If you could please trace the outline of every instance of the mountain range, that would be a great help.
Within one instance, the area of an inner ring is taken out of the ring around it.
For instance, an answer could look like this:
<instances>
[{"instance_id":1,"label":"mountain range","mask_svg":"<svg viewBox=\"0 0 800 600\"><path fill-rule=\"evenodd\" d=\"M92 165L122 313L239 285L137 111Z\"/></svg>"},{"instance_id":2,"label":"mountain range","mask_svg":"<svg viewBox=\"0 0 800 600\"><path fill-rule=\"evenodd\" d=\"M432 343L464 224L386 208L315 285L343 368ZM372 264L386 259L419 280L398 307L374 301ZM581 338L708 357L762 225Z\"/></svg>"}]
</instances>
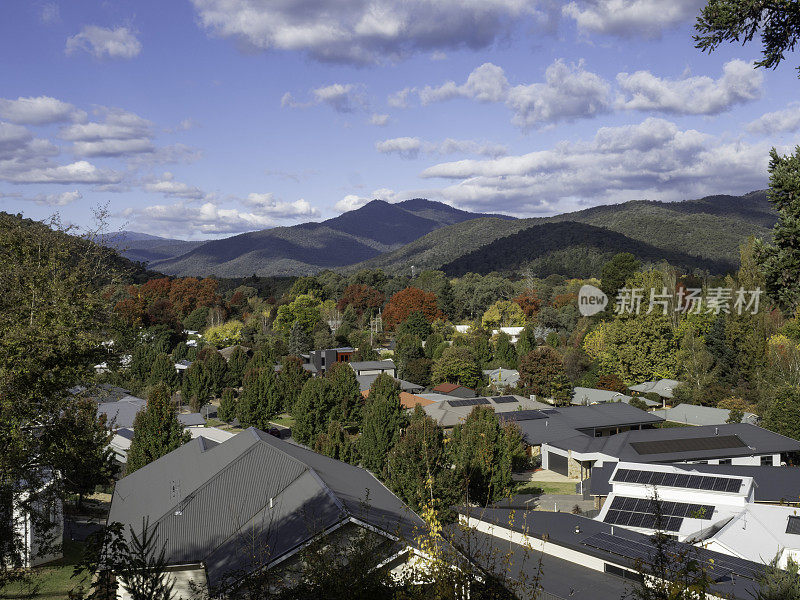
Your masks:
<instances>
[{"instance_id":1,"label":"mountain range","mask_svg":"<svg viewBox=\"0 0 800 600\"><path fill-rule=\"evenodd\" d=\"M381 268L392 274L409 273L412 265L418 269L436 268L455 276L468 272L514 271L525 268L542 275L554 273L578 277L596 275L604 262L617 252L630 251L646 264L664 260L687 270L699 269L721 274L737 267L739 246L751 235L769 239L777 215L763 190L739 196L719 195L680 202L636 201L600 206L555 216L524 219L468 212L421 198L393 204L378 200L326 221L257 231L206 242L190 242L125 232L122 254L133 260L147 261L149 268L171 275L214 275L222 277L304 275L328 269L350 272L366 268Z\"/></svg>"}]
</instances>

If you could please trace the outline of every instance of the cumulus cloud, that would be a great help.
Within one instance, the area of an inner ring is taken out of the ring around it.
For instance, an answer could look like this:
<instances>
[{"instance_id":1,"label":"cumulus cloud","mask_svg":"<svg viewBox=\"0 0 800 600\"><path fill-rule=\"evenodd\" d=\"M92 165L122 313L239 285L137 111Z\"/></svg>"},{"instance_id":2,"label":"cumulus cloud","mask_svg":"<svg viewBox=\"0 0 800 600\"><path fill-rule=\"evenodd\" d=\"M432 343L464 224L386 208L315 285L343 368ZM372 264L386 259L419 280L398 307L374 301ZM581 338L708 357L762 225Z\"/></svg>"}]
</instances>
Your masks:
<instances>
[{"instance_id":1,"label":"cumulus cloud","mask_svg":"<svg viewBox=\"0 0 800 600\"><path fill-rule=\"evenodd\" d=\"M493 157L506 155L509 151L505 146L486 142L478 142L471 140L459 140L448 138L441 142L436 143L423 140L417 137L398 137L377 142L375 146L378 151L385 154L397 154L404 158L412 159L418 157L422 154L437 154L441 155L458 153L475 154Z\"/></svg>"},{"instance_id":2,"label":"cumulus cloud","mask_svg":"<svg viewBox=\"0 0 800 600\"><path fill-rule=\"evenodd\" d=\"M568 3L561 11L564 16L574 20L579 31L583 33L595 33L625 37L658 38L662 31L695 18L704 4L704 0L671 0L667 2L660 0L581 0Z\"/></svg>"},{"instance_id":3,"label":"cumulus cloud","mask_svg":"<svg viewBox=\"0 0 800 600\"><path fill-rule=\"evenodd\" d=\"M0 117L12 123L27 125L41 125L69 121L83 121L86 117L86 112L76 109L73 105L48 96L39 96L37 97L20 97L15 100L0 97Z\"/></svg>"},{"instance_id":4,"label":"cumulus cloud","mask_svg":"<svg viewBox=\"0 0 800 600\"><path fill-rule=\"evenodd\" d=\"M768 153L768 144L748 144L738 141L729 141L691 129L681 130L674 123L658 118L649 118L639 124L599 129L592 140L577 142L561 142L550 149L489 160L464 160L437 164L423 171L422 177L454 180L453 184L441 190L442 197L451 202L479 210L499 210L522 214L552 213L563 211L566 205L588 205L641 198L671 200L722 192L755 189L765 184Z\"/></svg>"},{"instance_id":5,"label":"cumulus cloud","mask_svg":"<svg viewBox=\"0 0 800 600\"><path fill-rule=\"evenodd\" d=\"M302 51L319 60L364 64L398 59L415 52L430 52L468 47L475 50L487 47L516 28L522 18L529 16L538 17L533 2L522 0L409 0L402 2L390 0L340 0L336 2L263 2L256 0L192 0L199 17L200 25L214 35L234 39L256 49Z\"/></svg>"},{"instance_id":6,"label":"cumulus cloud","mask_svg":"<svg viewBox=\"0 0 800 600\"><path fill-rule=\"evenodd\" d=\"M334 205L334 209L339 212L346 212L360 208L371 201L377 199L383 200L389 202L400 201L400 196L391 189L381 188L373 191L371 196L361 196L353 194L347 195L340 200Z\"/></svg>"},{"instance_id":7,"label":"cumulus cloud","mask_svg":"<svg viewBox=\"0 0 800 600\"><path fill-rule=\"evenodd\" d=\"M334 83L329 85L319 87L311 90L311 99L307 102L298 102L289 91L282 96L281 107L304 108L315 105L326 104L338 113L351 113L366 107L367 103L362 85Z\"/></svg>"},{"instance_id":8,"label":"cumulus cloud","mask_svg":"<svg viewBox=\"0 0 800 600\"><path fill-rule=\"evenodd\" d=\"M2 170L2 161L0 161L0 178L16 183L61 183L65 184L74 183L96 184L107 183L115 183L121 181L122 177L119 173L109 169L99 168L87 161L79 161L64 165L57 165L37 167L10 173L3 177Z\"/></svg>"},{"instance_id":9,"label":"cumulus cloud","mask_svg":"<svg viewBox=\"0 0 800 600\"><path fill-rule=\"evenodd\" d=\"M193 200L199 200L206 197L205 192L197 187L181 182L175 180L173 174L169 172L164 172L160 177L152 181L146 182L143 186L146 192L155 193L160 193L167 197L172 197Z\"/></svg>"},{"instance_id":10,"label":"cumulus cloud","mask_svg":"<svg viewBox=\"0 0 800 600\"><path fill-rule=\"evenodd\" d=\"M599 76L584 69L583 62L569 63L557 59L545 70L545 82L526 85L511 86L502 68L491 63L485 63L471 72L465 83L458 85L453 80L436 87L427 86L416 91L423 105L455 98L466 98L485 103L505 103L513 112L512 123L523 128L593 116L608 111L611 105L609 84Z\"/></svg>"},{"instance_id":11,"label":"cumulus cloud","mask_svg":"<svg viewBox=\"0 0 800 600\"><path fill-rule=\"evenodd\" d=\"M189 236L202 235L234 234L274 226L274 222L270 217L240 210L236 208L225 208L212 201L206 202L199 206L182 201L171 204L160 204L126 211L123 215L134 220L139 228L155 233L173 235L177 229Z\"/></svg>"},{"instance_id":12,"label":"cumulus cloud","mask_svg":"<svg viewBox=\"0 0 800 600\"><path fill-rule=\"evenodd\" d=\"M251 208L253 212L262 215L266 215L278 219L315 218L319 216L319 211L315 208L311 206L309 202L304 199L300 199L294 202L283 202L276 200L273 194L269 193L250 193L245 200L245 205Z\"/></svg>"},{"instance_id":13,"label":"cumulus cloud","mask_svg":"<svg viewBox=\"0 0 800 600\"><path fill-rule=\"evenodd\" d=\"M379 126L387 126L389 119L389 114L373 114L370 116L369 123L370 125Z\"/></svg>"},{"instance_id":14,"label":"cumulus cloud","mask_svg":"<svg viewBox=\"0 0 800 600\"><path fill-rule=\"evenodd\" d=\"M397 108L407 108L409 105L409 97L415 90L415 88L407 87L391 94L387 97L387 104L392 107Z\"/></svg>"},{"instance_id":15,"label":"cumulus cloud","mask_svg":"<svg viewBox=\"0 0 800 600\"><path fill-rule=\"evenodd\" d=\"M737 59L727 62L723 67L723 74L718 80L705 76L694 76L676 80L660 78L647 71L638 71L632 74L622 73L617 74L617 83L624 93L618 100L618 106L622 109L656 111L677 114L694 114L713 115L728 110L735 105L752 101L761 97L763 78L762 72L753 68L752 64Z\"/></svg>"},{"instance_id":16,"label":"cumulus cloud","mask_svg":"<svg viewBox=\"0 0 800 600\"><path fill-rule=\"evenodd\" d=\"M82 194L78 190L74 190L56 194L38 194L28 199L29 200L42 205L57 207L65 206L83 198Z\"/></svg>"},{"instance_id":17,"label":"cumulus cloud","mask_svg":"<svg viewBox=\"0 0 800 600\"><path fill-rule=\"evenodd\" d=\"M788 105L787 108L777 111L766 113L757 119L751 122L747 126L747 131L753 134L771 135L775 135L780 133L797 131L800 127L800 102L793 102Z\"/></svg>"},{"instance_id":18,"label":"cumulus cloud","mask_svg":"<svg viewBox=\"0 0 800 600\"><path fill-rule=\"evenodd\" d=\"M110 58L130 59L136 57L141 51L141 45L133 31L124 26L113 29L90 25L85 25L79 33L68 38L66 43L65 52L69 55L79 51L86 51L97 59Z\"/></svg>"},{"instance_id":19,"label":"cumulus cloud","mask_svg":"<svg viewBox=\"0 0 800 600\"><path fill-rule=\"evenodd\" d=\"M95 112L102 117L102 121L97 121L75 124L62 128L60 135L62 139L73 142L73 151L79 156L123 156L144 153L150 153L155 151L153 140L152 123L133 113L119 109L102 107Z\"/></svg>"}]
</instances>

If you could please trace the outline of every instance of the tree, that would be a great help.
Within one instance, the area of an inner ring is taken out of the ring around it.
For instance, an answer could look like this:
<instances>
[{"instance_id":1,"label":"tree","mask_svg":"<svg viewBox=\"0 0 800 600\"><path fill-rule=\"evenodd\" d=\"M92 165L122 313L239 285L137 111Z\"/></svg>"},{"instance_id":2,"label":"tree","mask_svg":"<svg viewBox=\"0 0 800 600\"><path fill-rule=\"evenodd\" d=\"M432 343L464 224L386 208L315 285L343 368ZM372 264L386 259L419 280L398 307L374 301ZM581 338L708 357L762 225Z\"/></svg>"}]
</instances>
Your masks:
<instances>
[{"instance_id":1,"label":"tree","mask_svg":"<svg viewBox=\"0 0 800 600\"><path fill-rule=\"evenodd\" d=\"M239 387L242 385L243 377L249 360L246 350L238 345L231 354L227 362L227 370L226 381L227 385L234 387Z\"/></svg>"},{"instance_id":2,"label":"tree","mask_svg":"<svg viewBox=\"0 0 800 600\"><path fill-rule=\"evenodd\" d=\"M111 481L117 469L114 460L114 454L109 445L114 433L107 427L105 415L98 418L96 404L91 399L75 398L68 402L56 423L55 448L55 467L63 480L65 491L78 495L77 507L81 508L84 495L91 494L97 486Z\"/></svg>"},{"instance_id":3,"label":"tree","mask_svg":"<svg viewBox=\"0 0 800 600\"><path fill-rule=\"evenodd\" d=\"M313 337L308 333L306 333L303 327L299 322L293 323L289 332L287 341L288 343L289 354L298 355L304 352L311 350L313 345Z\"/></svg>"},{"instance_id":4,"label":"tree","mask_svg":"<svg viewBox=\"0 0 800 600\"><path fill-rule=\"evenodd\" d=\"M226 422L231 421L235 418L238 411L238 404L235 390L231 388L225 388L222 394L218 411L218 415L219 419Z\"/></svg>"},{"instance_id":5,"label":"tree","mask_svg":"<svg viewBox=\"0 0 800 600\"><path fill-rule=\"evenodd\" d=\"M221 393L227 379L227 363L224 358L219 352L212 348L207 348L208 351L202 356L201 360L208 379L210 392L213 397L218 397Z\"/></svg>"},{"instance_id":6,"label":"tree","mask_svg":"<svg viewBox=\"0 0 800 600\"><path fill-rule=\"evenodd\" d=\"M725 423L741 423L744 416L743 412L738 409L731 409L729 412L729 416Z\"/></svg>"},{"instance_id":7,"label":"tree","mask_svg":"<svg viewBox=\"0 0 800 600\"><path fill-rule=\"evenodd\" d=\"M762 427L794 439L800 439L800 390L794 387L786 386L775 392L775 397L765 412Z\"/></svg>"},{"instance_id":8,"label":"tree","mask_svg":"<svg viewBox=\"0 0 800 600\"><path fill-rule=\"evenodd\" d=\"M359 448L364 466L380 476L385 475L387 457L390 450L398 441L401 429L405 423L405 416L400 400L400 389L398 383L389 375L382 373L373 381L363 412L363 418L359 443Z\"/></svg>"},{"instance_id":9,"label":"tree","mask_svg":"<svg viewBox=\"0 0 800 600\"><path fill-rule=\"evenodd\" d=\"M611 314L619 290L625 286L626 282L641 266L641 264L632 253L623 252L617 254L609 261L603 265L601 272L601 283L600 288L607 296L609 300L606 310L606 314Z\"/></svg>"},{"instance_id":10,"label":"tree","mask_svg":"<svg viewBox=\"0 0 800 600\"><path fill-rule=\"evenodd\" d=\"M538 296L537 290L530 288L514 298L513 301L519 305L526 319L533 320L539 312L541 305L541 301Z\"/></svg>"},{"instance_id":11,"label":"tree","mask_svg":"<svg viewBox=\"0 0 800 600\"><path fill-rule=\"evenodd\" d=\"M243 322L236 320L232 320L223 324L209 328L203 333L206 342L218 348L221 348L240 343L242 336Z\"/></svg>"},{"instance_id":12,"label":"tree","mask_svg":"<svg viewBox=\"0 0 800 600\"><path fill-rule=\"evenodd\" d=\"M503 497L509 492L512 484L512 468L516 457L524 454L521 443L521 436L510 430L506 431L500 424L497 416L490 407L476 406L463 424L455 425L452 435L449 454L459 481L463 481L464 502L472 502L483 505Z\"/></svg>"},{"instance_id":13,"label":"tree","mask_svg":"<svg viewBox=\"0 0 800 600\"><path fill-rule=\"evenodd\" d=\"M517 353L515 348L511 342L511 338L506 332L500 332L495 340L493 365L509 369L515 369L517 365Z\"/></svg>"},{"instance_id":14,"label":"tree","mask_svg":"<svg viewBox=\"0 0 800 600\"><path fill-rule=\"evenodd\" d=\"M517 354L519 358L525 356L538 346L535 334L535 326L529 323L523 329L518 338L516 346Z\"/></svg>"},{"instance_id":15,"label":"tree","mask_svg":"<svg viewBox=\"0 0 800 600\"><path fill-rule=\"evenodd\" d=\"M157 386L149 394L146 407L137 414L134 420L134 436L127 456L126 475L130 474L172 451L190 440L191 436L188 432L184 432L178 420L176 408L171 401L168 389L164 386Z\"/></svg>"},{"instance_id":16,"label":"tree","mask_svg":"<svg viewBox=\"0 0 800 600\"><path fill-rule=\"evenodd\" d=\"M421 357L410 361L406 365L401 378L405 380L421 386L427 387L431 385L431 374L433 361L426 357Z\"/></svg>"},{"instance_id":17,"label":"tree","mask_svg":"<svg viewBox=\"0 0 800 600\"><path fill-rule=\"evenodd\" d=\"M510 300L498 300L488 308L482 317L481 322L482 327L488 330L495 329L501 327L524 326L526 322L525 314L519 304Z\"/></svg>"},{"instance_id":18,"label":"tree","mask_svg":"<svg viewBox=\"0 0 800 600\"><path fill-rule=\"evenodd\" d=\"M762 50L762 60L755 62L755 66L774 69L783 61L785 52L793 51L800 35L800 16L795 5L791 2L783 2L779 0L762 0L755 2L744 0L709 0L696 21L695 28L698 34L694 35L695 47L705 52L712 52L725 42L740 42L744 45L750 42L761 30Z\"/></svg>"},{"instance_id":19,"label":"tree","mask_svg":"<svg viewBox=\"0 0 800 600\"><path fill-rule=\"evenodd\" d=\"M293 437L302 444L312 444L318 434L326 430L330 419L330 415L336 406L336 400L333 396L329 379L322 377L314 377L306 381L299 397L292 408L292 415L295 419L295 425L293 429Z\"/></svg>"},{"instance_id":20,"label":"tree","mask_svg":"<svg viewBox=\"0 0 800 600\"><path fill-rule=\"evenodd\" d=\"M598 378L596 384L596 388L599 389L623 393L627 393L628 386L616 375L611 374L609 375L603 375Z\"/></svg>"},{"instance_id":21,"label":"tree","mask_svg":"<svg viewBox=\"0 0 800 600\"><path fill-rule=\"evenodd\" d=\"M361 409L364 399L360 392L360 387L353 368L348 363L336 363L326 370L326 377L330 382L330 392L336 403L333 411L329 418L338 421L344 426L358 425L361 421Z\"/></svg>"},{"instance_id":22,"label":"tree","mask_svg":"<svg viewBox=\"0 0 800 600\"><path fill-rule=\"evenodd\" d=\"M161 383L165 384L170 391L177 389L179 381L177 372L173 361L169 355L165 353L160 353L153 362L147 382L151 386Z\"/></svg>"},{"instance_id":23,"label":"tree","mask_svg":"<svg viewBox=\"0 0 800 600\"><path fill-rule=\"evenodd\" d=\"M292 330L293 326L297 325L306 336L310 335L315 325L321 318L320 305L320 301L310 295L304 294L300 294L295 300L288 304L279 307L274 324L275 328L287 334Z\"/></svg>"},{"instance_id":24,"label":"tree","mask_svg":"<svg viewBox=\"0 0 800 600\"><path fill-rule=\"evenodd\" d=\"M427 319L425 315L420 311L413 311L397 328L397 335L408 335L417 337L420 339L424 339L432 333L431 323Z\"/></svg>"},{"instance_id":25,"label":"tree","mask_svg":"<svg viewBox=\"0 0 800 600\"><path fill-rule=\"evenodd\" d=\"M409 364L416 359L423 358L425 354L419 337L412 334L405 333L397 336L394 354L394 360L397 367L397 374L400 379L408 379L406 370Z\"/></svg>"},{"instance_id":26,"label":"tree","mask_svg":"<svg viewBox=\"0 0 800 600\"><path fill-rule=\"evenodd\" d=\"M643 398L637 397L632 397L629 402L629 405L635 408L645 411L649 408L647 404Z\"/></svg>"},{"instance_id":27,"label":"tree","mask_svg":"<svg viewBox=\"0 0 800 600\"><path fill-rule=\"evenodd\" d=\"M187 402L194 412L200 412L201 408L209 401L213 394L212 383L207 370L203 361L198 359L194 361L184 373L181 388L181 396L182 400Z\"/></svg>"},{"instance_id":28,"label":"tree","mask_svg":"<svg viewBox=\"0 0 800 600\"><path fill-rule=\"evenodd\" d=\"M469 348L462 346L453 346L446 349L440 358L434 362L432 370L432 382L436 384L445 382L454 383L470 388L475 389L481 386L484 380L480 366Z\"/></svg>"},{"instance_id":29,"label":"tree","mask_svg":"<svg viewBox=\"0 0 800 600\"><path fill-rule=\"evenodd\" d=\"M309 377L309 373L302 367L302 360L296 356L286 356L281 361L281 369L278 374L278 385L279 391L282 401L281 405L283 412L292 413L292 407L300 395L306 381Z\"/></svg>"},{"instance_id":30,"label":"tree","mask_svg":"<svg viewBox=\"0 0 800 600\"><path fill-rule=\"evenodd\" d=\"M520 384L538 396L552 397L554 390L553 384L562 377L566 378L561 355L555 350L548 346L544 346L531 352L520 359L519 366Z\"/></svg>"},{"instance_id":31,"label":"tree","mask_svg":"<svg viewBox=\"0 0 800 600\"><path fill-rule=\"evenodd\" d=\"M270 419L282 409L282 400L278 388L276 375L272 365L254 369L249 369L245 374L243 382L243 390L238 403L237 417L243 426L252 426L264 430L269 428Z\"/></svg>"},{"instance_id":32,"label":"tree","mask_svg":"<svg viewBox=\"0 0 800 600\"><path fill-rule=\"evenodd\" d=\"M755 595L754 600L800 600L800 570L797 563L789 556L785 569L779 568L777 557L769 563L759 579L759 588Z\"/></svg>"},{"instance_id":33,"label":"tree","mask_svg":"<svg viewBox=\"0 0 800 600\"><path fill-rule=\"evenodd\" d=\"M200 331L205 328L208 320L209 308L206 306L195 308L183 321L183 324L186 329L190 331Z\"/></svg>"},{"instance_id":34,"label":"tree","mask_svg":"<svg viewBox=\"0 0 800 600\"><path fill-rule=\"evenodd\" d=\"M800 212L800 145L792 155L779 156L774 148L770 151L770 186L768 197L778 213L778 220L773 231L773 246L759 246L757 253L758 259L763 268L767 293L786 313L793 314L800 303L800 249L797 245L797 240L800 235L800 222L797 217ZM794 25L800 30L800 24Z\"/></svg>"},{"instance_id":35,"label":"tree","mask_svg":"<svg viewBox=\"0 0 800 600\"><path fill-rule=\"evenodd\" d=\"M329 422L326 432L317 434L314 443L314 451L316 452L344 462L352 462L354 458L354 448L341 422L333 420Z\"/></svg>"},{"instance_id":36,"label":"tree","mask_svg":"<svg viewBox=\"0 0 800 600\"><path fill-rule=\"evenodd\" d=\"M383 305L385 298L384 294L378 290L370 286L363 284L353 284L345 288L337 304L338 311L344 311L350 306L359 318L364 314L371 316L379 310Z\"/></svg>"},{"instance_id":37,"label":"tree","mask_svg":"<svg viewBox=\"0 0 800 600\"><path fill-rule=\"evenodd\" d=\"M396 325L404 321L414 312L421 312L429 323L443 316L438 308L435 295L414 287L408 287L394 294L389 301L383 313L384 326L389 330L394 329Z\"/></svg>"}]
</instances>

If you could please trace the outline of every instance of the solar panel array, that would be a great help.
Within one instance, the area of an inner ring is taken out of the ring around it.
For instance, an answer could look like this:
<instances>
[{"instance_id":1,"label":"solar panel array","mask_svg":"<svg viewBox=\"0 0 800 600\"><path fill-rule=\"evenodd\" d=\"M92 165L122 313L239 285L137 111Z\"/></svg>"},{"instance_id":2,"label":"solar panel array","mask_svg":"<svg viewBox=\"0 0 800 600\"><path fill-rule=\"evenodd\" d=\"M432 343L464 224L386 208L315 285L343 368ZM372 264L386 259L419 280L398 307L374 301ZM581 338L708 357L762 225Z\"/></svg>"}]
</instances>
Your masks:
<instances>
[{"instance_id":1,"label":"solar panel array","mask_svg":"<svg viewBox=\"0 0 800 600\"><path fill-rule=\"evenodd\" d=\"M486 405L491 404L487 398L468 398L470 399L451 400L447 400L448 404L452 407L462 407L469 406Z\"/></svg>"},{"instance_id":2,"label":"solar panel array","mask_svg":"<svg viewBox=\"0 0 800 600\"><path fill-rule=\"evenodd\" d=\"M667 473L656 471L651 471L628 469L618 469L611 481L617 482L634 483L650 485L724 492L738 492L741 487L743 480L739 478L730 478L701 475L695 475L684 473Z\"/></svg>"},{"instance_id":3,"label":"solar panel array","mask_svg":"<svg viewBox=\"0 0 800 600\"><path fill-rule=\"evenodd\" d=\"M700 561L706 568L709 575L717 582L724 580L733 574L753 580L758 580L764 572L764 567L752 562L676 542L671 542L675 555ZM602 532L584 539L582 544L632 560L648 563L653 559L654 548L648 537L639 541L612 535Z\"/></svg>"},{"instance_id":4,"label":"solar panel array","mask_svg":"<svg viewBox=\"0 0 800 600\"><path fill-rule=\"evenodd\" d=\"M679 531L684 518L710 519L714 512L714 506L667 501L660 501L661 519L658 523L658 507L655 500L620 496L616 496L613 501L604 519L606 523L632 527L637 527L651 529L661 529L665 531Z\"/></svg>"},{"instance_id":5,"label":"solar panel array","mask_svg":"<svg viewBox=\"0 0 800 600\"><path fill-rule=\"evenodd\" d=\"M496 404L501 404L518 402L517 398L513 396L502 396L498 397L491 397L492 401Z\"/></svg>"},{"instance_id":6,"label":"solar panel array","mask_svg":"<svg viewBox=\"0 0 800 600\"><path fill-rule=\"evenodd\" d=\"M527 421L541 419L546 419L549 415L545 414L541 411L537 410L515 410L501 413L498 416L502 419L509 421Z\"/></svg>"},{"instance_id":7,"label":"solar panel array","mask_svg":"<svg viewBox=\"0 0 800 600\"><path fill-rule=\"evenodd\" d=\"M748 446L737 435L730 435L726 436L714 436L695 438L686 438L650 441L635 442L631 442L631 446L639 455L648 454L676 453L704 451L739 448L744 448Z\"/></svg>"}]
</instances>

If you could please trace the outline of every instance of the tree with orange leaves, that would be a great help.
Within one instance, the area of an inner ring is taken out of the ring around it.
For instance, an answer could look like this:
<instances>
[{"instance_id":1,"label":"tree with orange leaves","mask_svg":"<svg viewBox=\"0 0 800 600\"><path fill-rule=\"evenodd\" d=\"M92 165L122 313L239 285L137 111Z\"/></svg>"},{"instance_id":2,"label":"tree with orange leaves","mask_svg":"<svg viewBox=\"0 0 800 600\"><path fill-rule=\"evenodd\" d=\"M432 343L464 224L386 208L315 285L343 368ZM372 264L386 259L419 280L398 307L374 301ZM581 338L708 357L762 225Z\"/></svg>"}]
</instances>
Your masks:
<instances>
[{"instance_id":1,"label":"tree with orange leaves","mask_svg":"<svg viewBox=\"0 0 800 600\"><path fill-rule=\"evenodd\" d=\"M437 307L437 299L435 294L427 292L415 287L407 287L392 296L383 313L383 322L385 327L390 330L400 323L404 321L414 312L421 312L430 323L439 318L447 318Z\"/></svg>"},{"instance_id":2,"label":"tree with orange leaves","mask_svg":"<svg viewBox=\"0 0 800 600\"><path fill-rule=\"evenodd\" d=\"M338 311L344 311L348 306L352 306L359 317L366 313L371 313L380 308L383 304L385 299L385 295L375 288L364 284L352 284L345 289L337 304Z\"/></svg>"},{"instance_id":3,"label":"tree with orange leaves","mask_svg":"<svg viewBox=\"0 0 800 600\"><path fill-rule=\"evenodd\" d=\"M519 305L527 319L532 319L537 315L541 307L541 301L538 297L538 292L534 289L528 289L513 299L513 301Z\"/></svg>"}]
</instances>

